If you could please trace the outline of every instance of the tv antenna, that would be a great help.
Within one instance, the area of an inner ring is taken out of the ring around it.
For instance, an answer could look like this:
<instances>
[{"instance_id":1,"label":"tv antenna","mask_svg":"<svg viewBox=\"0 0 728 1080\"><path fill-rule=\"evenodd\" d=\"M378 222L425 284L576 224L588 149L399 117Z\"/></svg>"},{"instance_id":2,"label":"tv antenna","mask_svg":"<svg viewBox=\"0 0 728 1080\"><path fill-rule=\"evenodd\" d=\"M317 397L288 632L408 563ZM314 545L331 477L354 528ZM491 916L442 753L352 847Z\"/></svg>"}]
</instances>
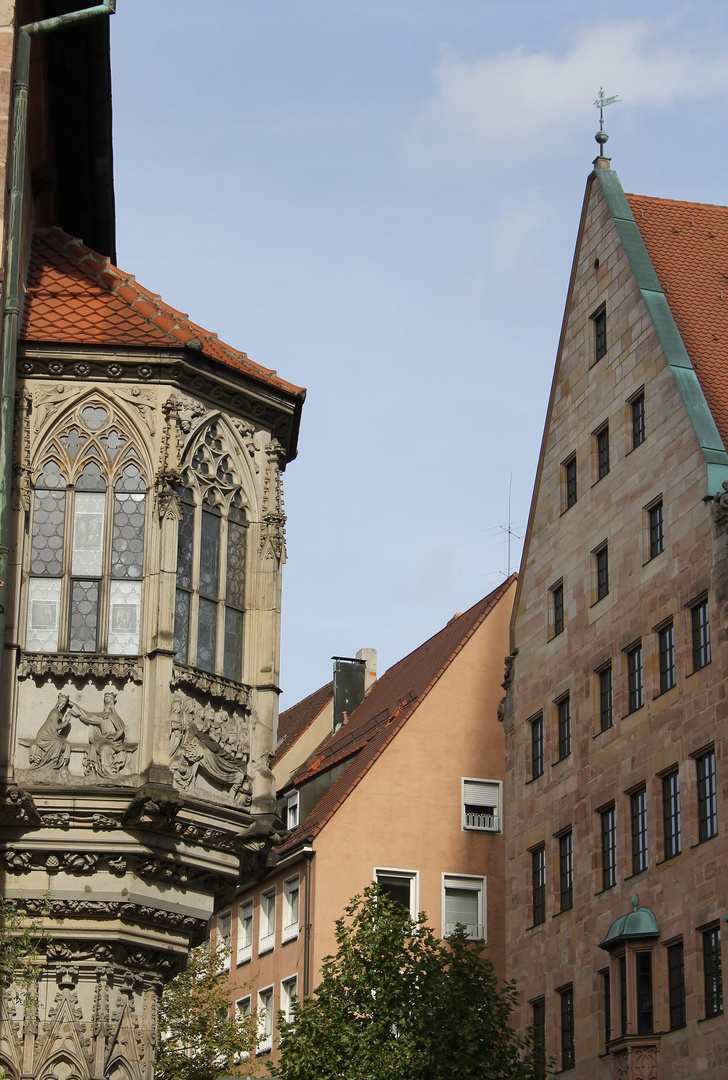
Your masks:
<instances>
[{"instance_id":1,"label":"tv antenna","mask_svg":"<svg viewBox=\"0 0 728 1080\"><path fill-rule=\"evenodd\" d=\"M511 511L512 480L514 474L510 473L508 499L508 522L507 526L499 526L507 535L507 572L506 577L510 577L511 571L511 538L521 539L512 528Z\"/></svg>"}]
</instances>

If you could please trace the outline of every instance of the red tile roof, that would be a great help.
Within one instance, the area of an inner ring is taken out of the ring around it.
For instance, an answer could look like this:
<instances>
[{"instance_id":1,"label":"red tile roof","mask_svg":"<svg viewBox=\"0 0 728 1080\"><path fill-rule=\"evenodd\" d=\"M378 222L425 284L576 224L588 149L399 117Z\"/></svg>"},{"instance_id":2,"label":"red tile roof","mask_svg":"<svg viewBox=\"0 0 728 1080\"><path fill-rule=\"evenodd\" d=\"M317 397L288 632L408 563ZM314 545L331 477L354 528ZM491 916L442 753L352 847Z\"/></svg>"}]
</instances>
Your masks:
<instances>
[{"instance_id":1,"label":"red tile roof","mask_svg":"<svg viewBox=\"0 0 728 1080\"><path fill-rule=\"evenodd\" d=\"M111 262L59 228L35 230L29 265L25 304L20 335L24 341L78 344L121 345L158 348L187 347L267 385L297 397L306 394L302 389L279 378L276 373L249 360L246 354L226 344L136 282L135 278L114 266Z\"/></svg>"},{"instance_id":2,"label":"red tile roof","mask_svg":"<svg viewBox=\"0 0 728 1080\"><path fill-rule=\"evenodd\" d=\"M627 194L628 201L681 336L724 444L728 449L728 207L677 201Z\"/></svg>"},{"instance_id":3,"label":"red tile roof","mask_svg":"<svg viewBox=\"0 0 728 1080\"><path fill-rule=\"evenodd\" d=\"M306 838L317 835L414 712L483 622L505 595L516 578L512 575L496 589L465 612L455 617L440 631L391 668L373 685L365 699L343 726L323 743L294 775L293 782L296 787L338 764L348 761L348 765L303 821L276 851L282 857Z\"/></svg>"},{"instance_id":4,"label":"red tile roof","mask_svg":"<svg viewBox=\"0 0 728 1080\"><path fill-rule=\"evenodd\" d=\"M317 717L332 698L333 694L333 682L330 682L280 714L278 724L278 741L275 749L274 762L279 761L283 756Z\"/></svg>"}]
</instances>

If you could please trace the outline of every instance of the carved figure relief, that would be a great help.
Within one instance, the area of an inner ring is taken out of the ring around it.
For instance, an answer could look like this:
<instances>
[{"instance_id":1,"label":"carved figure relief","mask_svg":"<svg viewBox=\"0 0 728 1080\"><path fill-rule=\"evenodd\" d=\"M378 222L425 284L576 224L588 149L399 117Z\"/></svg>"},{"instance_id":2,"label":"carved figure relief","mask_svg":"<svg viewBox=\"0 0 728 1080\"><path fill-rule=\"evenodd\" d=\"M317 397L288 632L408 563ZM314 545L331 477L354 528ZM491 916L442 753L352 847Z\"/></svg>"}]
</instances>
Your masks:
<instances>
[{"instance_id":1,"label":"carved figure relief","mask_svg":"<svg viewBox=\"0 0 728 1080\"><path fill-rule=\"evenodd\" d=\"M89 713L76 704L72 710L80 721L89 726L89 738L90 746L84 758L84 771L87 775L92 773L98 776L110 779L116 778L126 766L128 751L123 745L126 735L124 723L116 710L116 692L106 692L103 699L103 710L99 713Z\"/></svg>"},{"instance_id":2,"label":"carved figure relief","mask_svg":"<svg viewBox=\"0 0 728 1080\"><path fill-rule=\"evenodd\" d=\"M248 725L241 716L214 709L211 705L202 706L177 691L173 698L170 734L171 768L178 786L185 792L192 790L200 773L227 789L237 803L250 804L250 783L246 772L250 753Z\"/></svg>"},{"instance_id":3,"label":"carved figure relief","mask_svg":"<svg viewBox=\"0 0 728 1080\"><path fill-rule=\"evenodd\" d=\"M715 494L712 507L713 517L715 524L721 527L728 523L728 480L722 482L722 490Z\"/></svg>"},{"instance_id":4,"label":"carved figure relief","mask_svg":"<svg viewBox=\"0 0 728 1080\"><path fill-rule=\"evenodd\" d=\"M38 731L29 749L29 769L50 769L66 775L71 753L71 747L67 737L70 731L70 702L67 695L59 694L57 702L50 712Z\"/></svg>"},{"instance_id":5,"label":"carved figure relief","mask_svg":"<svg viewBox=\"0 0 728 1080\"><path fill-rule=\"evenodd\" d=\"M115 781L128 765L130 756L136 749L136 743L128 742L126 727L116 708L117 694L112 690L103 694L103 708L97 712L89 711L76 702L72 702L67 694L60 693L56 703L28 746L28 770L55 774L60 778L68 780L70 776L68 768L72 752L81 752L82 746L70 740L71 720L77 718L88 730L88 747L83 749L83 773L88 777ZM61 825L60 821L49 820L43 823Z\"/></svg>"}]
</instances>

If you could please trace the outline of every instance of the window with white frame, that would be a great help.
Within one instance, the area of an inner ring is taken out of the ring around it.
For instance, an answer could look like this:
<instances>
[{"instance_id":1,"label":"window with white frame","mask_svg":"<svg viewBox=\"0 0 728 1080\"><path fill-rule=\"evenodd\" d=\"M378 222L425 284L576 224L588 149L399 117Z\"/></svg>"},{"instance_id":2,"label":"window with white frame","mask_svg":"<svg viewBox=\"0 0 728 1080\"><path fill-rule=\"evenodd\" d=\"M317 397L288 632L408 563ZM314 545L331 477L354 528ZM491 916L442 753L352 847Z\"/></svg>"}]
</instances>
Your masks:
<instances>
[{"instance_id":1,"label":"window with white frame","mask_svg":"<svg viewBox=\"0 0 728 1080\"><path fill-rule=\"evenodd\" d=\"M224 950L222 957L224 970L229 970L231 965L231 942L232 914L229 910L220 914L217 919L217 927L218 941Z\"/></svg>"},{"instance_id":2,"label":"window with white frame","mask_svg":"<svg viewBox=\"0 0 728 1080\"><path fill-rule=\"evenodd\" d=\"M496 832L501 831L501 810L502 782L498 781L469 778L462 778L462 829L469 830L491 831Z\"/></svg>"},{"instance_id":3,"label":"window with white frame","mask_svg":"<svg viewBox=\"0 0 728 1080\"><path fill-rule=\"evenodd\" d=\"M454 934L457 924L463 924L466 929L467 937L472 940L486 940L486 878L443 874L443 937L448 937Z\"/></svg>"},{"instance_id":4,"label":"window with white frame","mask_svg":"<svg viewBox=\"0 0 728 1080\"><path fill-rule=\"evenodd\" d=\"M253 903L252 899L240 903L238 907L237 948L237 964L241 964L251 960L252 956L253 930Z\"/></svg>"},{"instance_id":5,"label":"window with white frame","mask_svg":"<svg viewBox=\"0 0 728 1080\"><path fill-rule=\"evenodd\" d=\"M261 1053L272 1050L274 1010L273 1012L274 996L273 986L258 991L258 1025L257 1052Z\"/></svg>"},{"instance_id":6,"label":"window with white frame","mask_svg":"<svg viewBox=\"0 0 728 1080\"><path fill-rule=\"evenodd\" d=\"M282 981L281 986L281 994L280 1007L286 1021L290 1024L294 1018L298 993L298 976L294 975Z\"/></svg>"},{"instance_id":7,"label":"window with white frame","mask_svg":"<svg viewBox=\"0 0 728 1080\"><path fill-rule=\"evenodd\" d=\"M281 941L285 942L296 938L299 933L299 901L300 887L299 876L297 875L283 883L283 901L282 920Z\"/></svg>"},{"instance_id":8,"label":"window with white frame","mask_svg":"<svg viewBox=\"0 0 728 1080\"><path fill-rule=\"evenodd\" d=\"M418 871L383 868L377 868L374 872L374 879L384 893L407 908L412 918L416 918L418 911Z\"/></svg>"},{"instance_id":9,"label":"window with white frame","mask_svg":"<svg viewBox=\"0 0 728 1080\"><path fill-rule=\"evenodd\" d=\"M286 828L290 830L294 829L299 823L299 792L295 791L287 795L285 807L285 820Z\"/></svg>"},{"instance_id":10,"label":"window with white frame","mask_svg":"<svg viewBox=\"0 0 728 1080\"><path fill-rule=\"evenodd\" d=\"M251 1016L252 1008L251 999L250 995L236 1000L235 1005L235 1010L238 1018L243 1021L249 1021ZM249 1051L241 1051L236 1055L237 1061L241 1061L250 1057Z\"/></svg>"},{"instance_id":11,"label":"window with white frame","mask_svg":"<svg viewBox=\"0 0 728 1080\"><path fill-rule=\"evenodd\" d=\"M275 942L275 911L276 891L273 889L261 894L260 901L259 940L259 953L267 952L274 948Z\"/></svg>"}]
</instances>

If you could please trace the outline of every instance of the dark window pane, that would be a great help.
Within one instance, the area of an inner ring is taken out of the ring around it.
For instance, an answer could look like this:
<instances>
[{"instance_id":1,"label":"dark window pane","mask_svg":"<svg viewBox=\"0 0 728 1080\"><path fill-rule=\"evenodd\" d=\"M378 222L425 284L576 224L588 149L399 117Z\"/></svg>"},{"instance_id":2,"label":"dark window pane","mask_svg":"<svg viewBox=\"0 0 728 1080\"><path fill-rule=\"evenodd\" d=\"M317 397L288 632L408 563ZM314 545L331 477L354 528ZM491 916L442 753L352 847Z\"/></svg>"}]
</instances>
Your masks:
<instances>
[{"instance_id":1,"label":"dark window pane","mask_svg":"<svg viewBox=\"0 0 728 1080\"><path fill-rule=\"evenodd\" d=\"M219 594L219 565L220 543L220 517L207 511L202 511L202 518L200 561L200 593L209 597L217 598Z\"/></svg>"},{"instance_id":2,"label":"dark window pane","mask_svg":"<svg viewBox=\"0 0 728 1080\"><path fill-rule=\"evenodd\" d=\"M226 601L228 605L242 609L245 605L245 559L246 553L247 531L245 527L233 521L228 521L227 551L227 570Z\"/></svg>"},{"instance_id":3,"label":"dark window pane","mask_svg":"<svg viewBox=\"0 0 728 1080\"><path fill-rule=\"evenodd\" d=\"M611 664L599 672L600 719L600 727L601 731L605 731L612 727L613 723L613 677Z\"/></svg>"},{"instance_id":4,"label":"dark window pane","mask_svg":"<svg viewBox=\"0 0 728 1080\"><path fill-rule=\"evenodd\" d=\"M608 555L608 548L605 546L596 553L597 599L599 600L603 598L608 594L609 590Z\"/></svg>"},{"instance_id":5,"label":"dark window pane","mask_svg":"<svg viewBox=\"0 0 728 1080\"><path fill-rule=\"evenodd\" d=\"M664 777L662 782L663 792L664 849L664 858L668 859L680 853L681 849L681 821L679 771L675 771Z\"/></svg>"},{"instance_id":6,"label":"dark window pane","mask_svg":"<svg viewBox=\"0 0 728 1080\"><path fill-rule=\"evenodd\" d=\"M610 467L609 436L609 428L606 426L597 433L597 467L598 479L601 479L609 473Z\"/></svg>"},{"instance_id":7,"label":"dark window pane","mask_svg":"<svg viewBox=\"0 0 728 1080\"><path fill-rule=\"evenodd\" d=\"M611 995L610 972L607 970L602 973L603 998L604 1004L604 1024L605 1050L611 1039Z\"/></svg>"},{"instance_id":8,"label":"dark window pane","mask_svg":"<svg viewBox=\"0 0 728 1080\"><path fill-rule=\"evenodd\" d=\"M87 652L97 652L97 647L98 600L99 590L99 582L95 580L73 580L72 585L69 645L70 651Z\"/></svg>"},{"instance_id":9,"label":"dark window pane","mask_svg":"<svg viewBox=\"0 0 728 1080\"><path fill-rule=\"evenodd\" d=\"M702 842L716 836L718 831L716 771L716 765L715 752L712 750L696 758L698 791L698 809L699 841Z\"/></svg>"},{"instance_id":10,"label":"dark window pane","mask_svg":"<svg viewBox=\"0 0 728 1080\"><path fill-rule=\"evenodd\" d=\"M546 1073L545 1028L545 1000L542 998L532 1003L533 1050L534 1070L534 1080L544 1080Z\"/></svg>"},{"instance_id":11,"label":"dark window pane","mask_svg":"<svg viewBox=\"0 0 728 1080\"><path fill-rule=\"evenodd\" d=\"M553 630L555 636L563 632L564 626L563 585L558 585L552 591L553 617Z\"/></svg>"},{"instance_id":12,"label":"dark window pane","mask_svg":"<svg viewBox=\"0 0 728 1080\"><path fill-rule=\"evenodd\" d=\"M573 1067L575 1063L574 1032L573 988L560 992L561 1006L561 1069L567 1069Z\"/></svg>"},{"instance_id":13,"label":"dark window pane","mask_svg":"<svg viewBox=\"0 0 728 1080\"><path fill-rule=\"evenodd\" d=\"M543 728L543 717L539 716L531 722L531 748L532 752L531 769L531 776L533 780L544 773Z\"/></svg>"},{"instance_id":14,"label":"dark window pane","mask_svg":"<svg viewBox=\"0 0 728 1080\"><path fill-rule=\"evenodd\" d=\"M646 869L648 864L647 796L646 789L642 788L630 796L632 847L632 873L637 874Z\"/></svg>"},{"instance_id":15,"label":"dark window pane","mask_svg":"<svg viewBox=\"0 0 728 1080\"><path fill-rule=\"evenodd\" d=\"M557 703L558 723L558 752L559 760L560 760L571 754L571 732L570 709L570 698L566 697Z\"/></svg>"},{"instance_id":16,"label":"dark window pane","mask_svg":"<svg viewBox=\"0 0 728 1080\"><path fill-rule=\"evenodd\" d=\"M675 686L676 680L674 625L670 624L659 631L658 642L660 686L660 692L663 693Z\"/></svg>"},{"instance_id":17,"label":"dark window pane","mask_svg":"<svg viewBox=\"0 0 728 1080\"><path fill-rule=\"evenodd\" d=\"M664 503L660 502L649 509L649 544L650 558L654 558L664 550L663 504Z\"/></svg>"},{"instance_id":18,"label":"dark window pane","mask_svg":"<svg viewBox=\"0 0 728 1080\"><path fill-rule=\"evenodd\" d=\"M572 832L571 831L559 837L560 890L560 911L565 911L573 907L573 839Z\"/></svg>"},{"instance_id":19,"label":"dark window pane","mask_svg":"<svg viewBox=\"0 0 728 1080\"><path fill-rule=\"evenodd\" d=\"M195 511L193 506L183 501L181 505L181 518L178 529L177 583L181 588L190 589L192 584L193 539L194 535L194 519Z\"/></svg>"},{"instance_id":20,"label":"dark window pane","mask_svg":"<svg viewBox=\"0 0 728 1080\"><path fill-rule=\"evenodd\" d=\"M565 463L564 469L565 473L566 497L566 508L573 506L577 500L577 465L575 457Z\"/></svg>"},{"instance_id":21,"label":"dark window pane","mask_svg":"<svg viewBox=\"0 0 728 1080\"><path fill-rule=\"evenodd\" d=\"M602 861L602 889L612 888L616 883L616 814L613 806L601 813Z\"/></svg>"},{"instance_id":22,"label":"dark window pane","mask_svg":"<svg viewBox=\"0 0 728 1080\"><path fill-rule=\"evenodd\" d=\"M710 663L711 659L710 626L709 619L708 601L706 600L692 608L692 635L693 669L698 670Z\"/></svg>"},{"instance_id":23,"label":"dark window pane","mask_svg":"<svg viewBox=\"0 0 728 1080\"><path fill-rule=\"evenodd\" d=\"M685 992L683 942L678 942L667 948L668 967L670 1029L672 1030L684 1027L686 1022L685 1005Z\"/></svg>"},{"instance_id":24,"label":"dark window pane","mask_svg":"<svg viewBox=\"0 0 728 1080\"><path fill-rule=\"evenodd\" d=\"M31 575L59 576L62 572L66 491L36 490L33 503L33 523L31 565Z\"/></svg>"},{"instance_id":25,"label":"dark window pane","mask_svg":"<svg viewBox=\"0 0 728 1080\"><path fill-rule=\"evenodd\" d=\"M635 711L643 706L644 700L642 655L642 648L641 644L627 652L628 674L628 713Z\"/></svg>"},{"instance_id":26,"label":"dark window pane","mask_svg":"<svg viewBox=\"0 0 728 1080\"><path fill-rule=\"evenodd\" d=\"M114 494L114 507L111 574L115 577L141 578L143 565L146 497L142 494Z\"/></svg>"},{"instance_id":27,"label":"dark window pane","mask_svg":"<svg viewBox=\"0 0 728 1080\"><path fill-rule=\"evenodd\" d=\"M532 852L532 920L534 926L545 922L545 848L541 846Z\"/></svg>"},{"instance_id":28,"label":"dark window pane","mask_svg":"<svg viewBox=\"0 0 728 1080\"><path fill-rule=\"evenodd\" d=\"M225 677L235 680L240 680L242 668L243 636L243 612L227 607L225 613L225 627L223 673Z\"/></svg>"},{"instance_id":29,"label":"dark window pane","mask_svg":"<svg viewBox=\"0 0 728 1080\"><path fill-rule=\"evenodd\" d=\"M391 899L399 903L409 911L410 909L411 879L407 877L377 873L377 882L383 892Z\"/></svg>"},{"instance_id":30,"label":"dark window pane","mask_svg":"<svg viewBox=\"0 0 728 1080\"><path fill-rule=\"evenodd\" d=\"M597 362L606 354L607 348L607 325L606 308L593 315L595 350L595 362Z\"/></svg>"},{"instance_id":31,"label":"dark window pane","mask_svg":"<svg viewBox=\"0 0 728 1080\"><path fill-rule=\"evenodd\" d=\"M175 599L174 649L175 653L175 660L180 663L188 663L189 620L190 612L190 594L177 588Z\"/></svg>"},{"instance_id":32,"label":"dark window pane","mask_svg":"<svg viewBox=\"0 0 728 1080\"><path fill-rule=\"evenodd\" d=\"M644 442L646 436L645 423L645 402L643 394L633 400L631 404L632 422L632 443L634 449Z\"/></svg>"},{"instance_id":33,"label":"dark window pane","mask_svg":"<svg viewBox=\"0 0 728 1080\"><path fill-rule=\"evenodd\" d=\"M215 670L217 619L218 604L200 597L199 602L197 655L197 666L203 670L211 672Z\"/></svg>"},{"instance_id":34,"label":"dark window pane","mask_svg":"<svg viewBox=\"0 0 728 1080\"><path fill-rule=\"evenodd\" d=\"M638 952L636 958L637 1033L640 1035L653 1034L653 999L652 976L652 954L648 952Z\"/></svg>"},{"instance_id":35,"label":"dark window pane","mask_svg":"<svg viewBox=\"0 0 728 1080\"><path fill-rule=\"evenodd\" d=\"M627 997L626 974L626 960L623 955L618 961L619 971L620 1011L620 1032L623 1037L627 1034Z\"/></svg>"},{"instance_id":36,"label":"dark window pane","mask_svg":"<svg viewBox=\"0 0 728 1080\"><path fill-rule=\"evenodd\" d=\"M705 1013L706 1019L723 1013L722 965L721 958L721 935L720 928L716 927L703 932L704 989L705 995Z\"/></svg>"}]
</instances>

